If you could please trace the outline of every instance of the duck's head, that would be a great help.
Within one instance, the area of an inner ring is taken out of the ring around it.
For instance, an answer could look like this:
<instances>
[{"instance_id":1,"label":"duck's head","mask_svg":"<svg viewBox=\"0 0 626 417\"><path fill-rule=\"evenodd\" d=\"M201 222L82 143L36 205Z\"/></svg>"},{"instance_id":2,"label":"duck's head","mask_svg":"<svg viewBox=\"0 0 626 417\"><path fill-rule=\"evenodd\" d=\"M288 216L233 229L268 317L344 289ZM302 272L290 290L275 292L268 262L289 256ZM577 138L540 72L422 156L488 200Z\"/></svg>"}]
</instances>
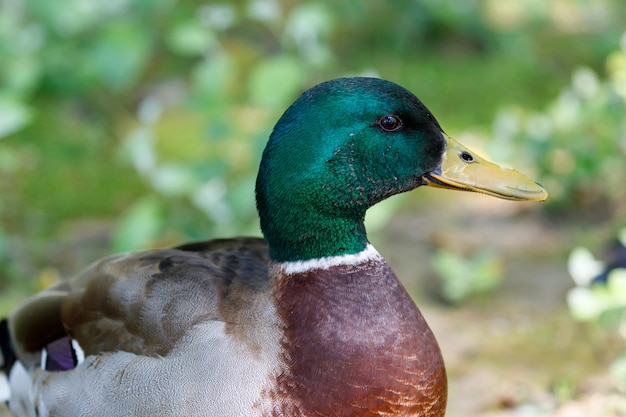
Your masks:
<instances>
[{"instance_id":1,"label":"duck's head","mask_svg":"<svg viewBox=\"0 0 626 417\"><path fill-rule=\"evenodd\" d=\"M422 185L483 193L506 199L539 201L547 199L547 193L541 186L519 172L501 167L482 158L448 137L430 111L412 93L392 82L374 78L342 78L320 84L307 91L287 109L276 125L263 154L256 185L257 203L263 232L270 245L272 258L278 261L293 261L359 252L367 245L363 221L366 210L376 203L392 195L414 189Z\"/></svg>"}]
</instances>

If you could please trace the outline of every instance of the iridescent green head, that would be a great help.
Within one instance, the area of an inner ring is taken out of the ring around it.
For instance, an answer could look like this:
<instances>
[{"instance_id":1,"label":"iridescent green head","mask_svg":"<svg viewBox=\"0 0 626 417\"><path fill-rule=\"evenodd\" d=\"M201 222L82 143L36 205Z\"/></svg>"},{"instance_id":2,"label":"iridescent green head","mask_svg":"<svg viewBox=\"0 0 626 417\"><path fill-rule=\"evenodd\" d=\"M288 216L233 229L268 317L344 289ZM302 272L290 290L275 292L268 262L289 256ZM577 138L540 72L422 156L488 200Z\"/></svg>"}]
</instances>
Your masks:
<instances>
[{"instance_id":1,"label":"iridescent green head","mask_svg":"<svg viewBox=\"0 0 626 417\"><path fill-rule=\"evenodd\" d=\"M368 245L363 222L367 208L388 197L424 185L473 190L511 199L532 199L545 192L540 186L514 171L500 169L507 174L499 183L506 183L506 187L490 185L484 189L478 184L466 185L462 178L448 178L445 172L453 172L443 163L451 143L430 111L409 91L391 82L374 78L342 78L323 83L307 91L287 109L276 125L263 154L256 185L257 204L263 233L269 243L272 258L279 262L301 260L354 253L362 250ZM453 158L457 166L480 163L492 165L463 148Z\"/></svg>"}]
</instances>

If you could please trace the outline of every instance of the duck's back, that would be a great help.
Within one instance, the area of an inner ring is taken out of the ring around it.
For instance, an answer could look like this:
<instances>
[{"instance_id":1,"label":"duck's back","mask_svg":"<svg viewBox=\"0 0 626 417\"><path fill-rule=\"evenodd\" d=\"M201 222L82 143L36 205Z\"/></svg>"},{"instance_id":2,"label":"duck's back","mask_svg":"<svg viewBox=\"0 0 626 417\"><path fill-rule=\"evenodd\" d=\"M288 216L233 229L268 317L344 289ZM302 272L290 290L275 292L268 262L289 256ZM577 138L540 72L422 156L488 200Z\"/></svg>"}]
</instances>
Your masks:
<instances>
[{"instance_id":1,"label":"duck's back","mask_svg":"<svg viewBox=\"0 0 626 417\"><path fill-rule=\"evenodd\" d=\"M281 336L268 291L268 259L266 243L261 239L244 239L209 240L172 249L141 252L112 256L96 263L75 278L40 294L22 305L9 319L14 346L20 363L13 371L11 408L16 415L25 416L126 416L226 416L259 415L257 401L272 375L277 372ZM49 372L41 368L40 350L65 333L79 343L87 358L74 369Z\"/></svg>"}]
</instances>

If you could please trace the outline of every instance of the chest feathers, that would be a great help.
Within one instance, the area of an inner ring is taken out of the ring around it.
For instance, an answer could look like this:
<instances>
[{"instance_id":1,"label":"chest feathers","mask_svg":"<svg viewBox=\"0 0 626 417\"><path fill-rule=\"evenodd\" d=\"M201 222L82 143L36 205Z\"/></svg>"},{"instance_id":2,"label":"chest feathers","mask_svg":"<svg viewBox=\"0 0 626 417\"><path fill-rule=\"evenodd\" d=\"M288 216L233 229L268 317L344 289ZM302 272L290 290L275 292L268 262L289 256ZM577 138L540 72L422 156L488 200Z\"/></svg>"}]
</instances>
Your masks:
<instances>
[{"instance_id":1,"label":"chest feathers","mask_svg":"<svg viewBox=\"0 0 626 417\"><path fill-rule=\"evenodd\" d=\"M273 415L306 416L443 416L446 403L446 379L445 370L438 344L420 312L385 261L379 258L352 265L341 265L289 274L279 270L275 276L277 312L285 326L284 352L287 371L277 377L276 388L269 394L276 399Z\"/></svg>"}]
</instances>

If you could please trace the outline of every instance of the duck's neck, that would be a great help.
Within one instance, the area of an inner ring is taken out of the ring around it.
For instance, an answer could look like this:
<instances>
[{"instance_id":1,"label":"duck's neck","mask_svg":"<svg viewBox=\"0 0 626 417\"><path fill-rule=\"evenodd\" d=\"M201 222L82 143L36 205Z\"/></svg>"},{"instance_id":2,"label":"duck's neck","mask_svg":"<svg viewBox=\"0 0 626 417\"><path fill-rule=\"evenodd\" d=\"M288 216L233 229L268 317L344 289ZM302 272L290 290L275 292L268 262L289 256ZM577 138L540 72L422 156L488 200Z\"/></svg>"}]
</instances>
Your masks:
<instances>
[{"instance_id":1,"label":"duck's neck","mask_svg":"<svg viewBox=\"0 0 626 417\"><path fill-rule=\"evenodd\" d=\"M264 204L260 202L259 209L263 233L270 246L270 255L275 262L294 262L356 254L366 249L368 245L362 214L352 214L341 217L317 212L305 205L298 207L285 205L272 207L271 213Z\"/></svg>"},{"instance_id":2,"label":"duck's neck","mask_svg":"<svg viewBox=\"0 0 626 417\"><path fill-rule=\"evenodd\" d=\"M363 251L368 245L364 223L365 212L373 204L389 195L379 192L379 188L386 188L373 181L362 179L355 174L354 142L350 141L342 147L340 143L348 133L338 129L331 134L326 134L318 146L306 136L314 134L308 130L304 132L294 132L293 123L281 119L265 149L259 169L256 185L256 201L263 234L269 245L271 258L277 262L290 262L353 254Z\"/></svg>"}]
</instances>

